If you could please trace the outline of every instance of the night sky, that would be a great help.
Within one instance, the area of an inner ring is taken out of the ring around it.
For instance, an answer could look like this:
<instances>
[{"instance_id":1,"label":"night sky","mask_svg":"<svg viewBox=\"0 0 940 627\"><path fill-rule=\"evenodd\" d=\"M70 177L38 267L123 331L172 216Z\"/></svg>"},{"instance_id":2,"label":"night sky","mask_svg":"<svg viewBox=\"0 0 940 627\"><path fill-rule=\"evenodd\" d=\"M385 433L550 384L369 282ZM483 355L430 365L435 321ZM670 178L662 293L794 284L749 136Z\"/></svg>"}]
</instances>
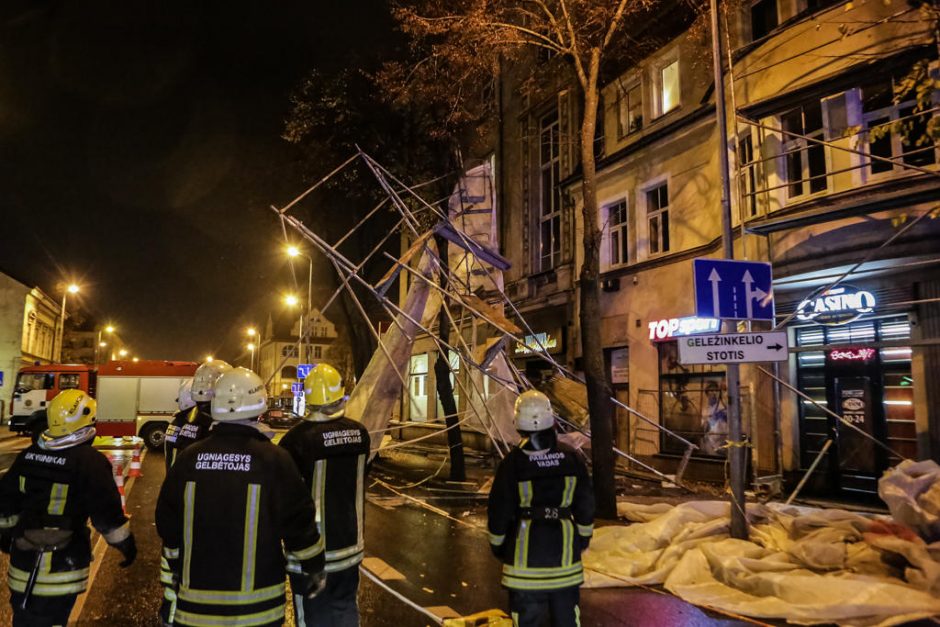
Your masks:
<instances>
[{"instance_id":1,"label":"night sky","mask_svg":"<svg viewBox=\"0 0 940 627\"><path fill-rule=\"evenodd\" d=\"M0 269L58 296L62 280L75 280L82 286L81 305L101 320L113 320L134 353L142 358L200 359L209 353L232 358L240 346L244 328L279 307L279 295L291 286L278 222L267 206L285 204L308 185L294 148L279 137L289 108L288 93L297 80L318 64L339 64L352 50L381 35L382 2L190 2L123 0L97 3L22 0L3 2L0 21ZM321 173L335 164L322 164Z\"/></svg>"}]
</instances>

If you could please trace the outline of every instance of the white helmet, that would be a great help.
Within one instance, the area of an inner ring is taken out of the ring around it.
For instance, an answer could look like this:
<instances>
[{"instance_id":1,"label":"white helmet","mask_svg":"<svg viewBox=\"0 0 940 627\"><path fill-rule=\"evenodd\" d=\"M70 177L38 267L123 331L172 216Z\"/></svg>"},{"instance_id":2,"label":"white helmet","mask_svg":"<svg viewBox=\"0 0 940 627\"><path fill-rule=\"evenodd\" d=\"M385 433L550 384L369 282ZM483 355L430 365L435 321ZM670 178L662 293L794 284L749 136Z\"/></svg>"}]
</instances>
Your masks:
<instances>
[{"instance_id":1,"label":"white helmet","mask_svg":"<svg viewBox=\"0 0 940 627\"><path fill-rule=\"evenodd\" d=\"M247 368L240 367L234 369L230 369L219 377L215 383L211 405L212 419L219 421L239 421L257 418L267 409L267 395L263 382L259 376Z\"/></svg>"},{"instance_id":2,"label":"white helmet","mask_svg":"<svg viewBox=\"0 0 940 627\"><path fill-rule=\"evenodd\" d=\"M192 393L193 379L191 378L183 381L179 388L177 401L179 409L183 411L190 409L196 404L193 398Z\"/></svg>"},{"instance_id":3,"label":"white helmet","mask_svg":"<svg viewBox=\"0 0 940 627\"><path fill-rule=\"evenodd\" d=\"M203 402L212 400L213 387L217 379L223 374L233 369L228 363L220 360L212 360L214 361L204 363L198 367L194 375L191 392L193 400L197 402Z\"/></svg>"},{"instance_id":4,"label":"white helmet","mask_svg":"<svg viewBox=\"0 0 940 627\"><path fill-rule=\"evenodd\" d=\"M544 393L536 390L527 390L517 397L514 407L515 425L517 430L523 432L536 432L545 430L553 427L555 420L550 401Z\"/></svg>"}]
</instances>

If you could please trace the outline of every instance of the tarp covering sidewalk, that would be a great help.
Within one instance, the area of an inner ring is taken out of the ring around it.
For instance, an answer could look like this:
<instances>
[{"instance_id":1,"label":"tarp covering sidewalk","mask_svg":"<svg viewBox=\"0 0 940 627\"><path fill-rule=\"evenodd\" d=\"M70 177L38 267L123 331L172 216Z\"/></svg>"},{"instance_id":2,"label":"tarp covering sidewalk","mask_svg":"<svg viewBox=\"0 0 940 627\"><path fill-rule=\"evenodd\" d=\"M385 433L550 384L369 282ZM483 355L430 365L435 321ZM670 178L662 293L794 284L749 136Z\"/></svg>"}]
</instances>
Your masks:
<instances>
[{"instance_id":1,"label":"tarp covering sidewalk","mask_svg":"<svg viewBox=\"0 0 940 627\"><path fill-rule=\"evenodd\" d=\"M929 544L908 527L888 517L869 517L841 510L788 507L780 505L750 505L747 512L751 527L750 542L729 538L729 503L716 501L693 501L674 506L666 504L642 505L621 502L618 513L636 524L598 528L590 549L585 553L586 587L607 587L662 584L668 591L689 602L757 618L782 619L799 624L836 623L847 625L893 625L940 614L940 541ZM886 477L894 487L913 482L922 496L931 490L917 479L927 470L940 480L940 468L915 468L914 479L908 473L912 466L904 464ZM918 507L931 509L933 493L926 501L921 497Z\"/></svg>"}]
</instances>

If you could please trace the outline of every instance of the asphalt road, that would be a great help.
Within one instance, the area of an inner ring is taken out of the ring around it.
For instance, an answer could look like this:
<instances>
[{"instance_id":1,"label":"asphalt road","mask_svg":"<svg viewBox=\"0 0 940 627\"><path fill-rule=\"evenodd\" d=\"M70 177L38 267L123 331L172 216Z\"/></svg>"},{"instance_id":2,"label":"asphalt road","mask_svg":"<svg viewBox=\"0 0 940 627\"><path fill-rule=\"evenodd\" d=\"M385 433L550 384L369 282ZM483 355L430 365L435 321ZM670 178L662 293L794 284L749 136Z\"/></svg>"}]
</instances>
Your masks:
<instances>
[{"instance_id":1,"label":"asphalt road","mask_svg":"<svg viewBox=\"0 0 940 627\"><path fill-rule=\"evenodd\" d=\"M26 436L20 436L9 431L7 426L0 426L0 475L6 472L12 464L18 453L29 446L31 442L30 438Z\"/></svg>"}]
</instances>

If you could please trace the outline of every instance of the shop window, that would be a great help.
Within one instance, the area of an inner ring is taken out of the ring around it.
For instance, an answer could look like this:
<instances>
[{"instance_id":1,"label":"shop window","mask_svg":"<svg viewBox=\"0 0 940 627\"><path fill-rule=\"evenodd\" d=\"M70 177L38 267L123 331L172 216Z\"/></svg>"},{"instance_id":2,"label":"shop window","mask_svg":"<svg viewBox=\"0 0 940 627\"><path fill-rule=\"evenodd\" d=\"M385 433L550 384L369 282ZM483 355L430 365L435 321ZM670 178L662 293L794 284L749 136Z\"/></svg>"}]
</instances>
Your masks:
<instances>
[{"instance_id":1,"label":"shop window","mask_svg":"<svg viewBox=\"0 0 940 627\"><path fill-rule=\"evenodd\" d=\"M765 37L773 31L778 26L779 22L777 0L757 0L751 3L750 9L752 42Z\"/></svg>"},{"instance_id":2,"label":"shop window","mask_svg":"<svg viewBox=\"0 0 940 627\"><path fill-rule=\"evenodd\" d=\"M80 387L80 374L70 373L68 374L61 374L59 377L59 390L76 389Z\"/></svg>"},{"instance_id":3,"label":"shop window","mask_svg":"<svg viewBox=\"0 0 940 627\"><path fill-rule=\"evenodd\" d=\"M606 218L608 237L609 265L615 266L627 263L629 259L628 252L628 240L627 203L625 199L604 208L607 214Z\"/></svg>"},{"instance_id":4,"label":"shop window","mask_svg":"<svg viewBox=\"0 0 940 627\"><path fill-rule=\"evenodd\" d=\"M411 355L409 375L409 420L416 422L427 422L428 402L428 354Z\"/></svg>"},{"instance_id":5,"label":"shop window","mask_svg":"<svg viewBox=\"0 0 940 627\"><path fill-rule=\"evenodd\" d=\"M618 138L622 138L641 129L643 125L643 110L641 82L637 80L618 88L617 114L618 126Z\"/></svg>"},{"instance_id":6,"label":"shop window","mask_svg":"<svg viewBox=\"0 0 940 627\"><path fill-rule=\"evenodd\" d=\"M904 170L902 164L920 166L922 167L936 163L935 145L928 137L927 125L931 115L915 113L916 102L912 100L897 102L895 98L895 84L891 81L884 82L864 88L862 102L864 129L869 153L874 156L898 161L898 165L878 160L870 160L868 166L870 174L881 174Z\"/></svg>"},{"instance_id":7,"label":"shop window","mask_svg":"<svg viewBox=\"0 0 940 627\"><path fill-rule=\"evenodd\" d=\"M458 354L453 351L449 351L449 364L451 372L449 376L451 385L453 392L455 404L459 412L460 404L460 398L459 389L457 386L457 379L460 369L460 359ZM437 404L437 419L443 421L445 417L445 413L442 405L438 397Z\"/></svg>"},{"instance_id":8,"label":"shop window","mask_svg":"<svg viewBox=\"0 0 940 627\"><path fill-rule=\"evenodd\" d=\"M657 110L656 112L658 116L664 115L679 106L680 102L679 63L678 59L674 59L666 65L658 67L654 73L654 83L657 89Z\"/></svg>"},{"instance_id":9,"label":"shop window","mask_svg":"<svg viewBox=\"0 0 940 627\"><path fill-rule=\"evenodd\" d=\"M788 196L794 198L827 190L827 172L825 146L810 141L806 138L823 140L825 136L821 101L814 101L787 111L781 117L781 124L784 131L783 147Z\"/></svg>"},{"instance_id":10,"label":"shop window","mask_svg":"<svg viewBox=\"0 0 940 627\"><path fill-rule=\"evenodd\" d=\"M660 385L659 389L661 421L664 427L701 447L695 454L723 458L726 454L725 443L728 437L727 408L727 392L724 371L711 366L688 366L680 364L678 358L678 343L674 341L657 343L660 367ZM663 432L661 436L661 451L679 454L685 453L685 444Z\"/></svg>"},{"instance_id":11,"label":"shop window","mask_svg":"<svg viewBox=\"0 0 940 627\"><path fill-rule=\"evenodd\" d=\"M538 265L541 272L557 267L561 261L561 211L562 205L560 179L561 175L561 148L560 127L558 111L556 110L542 118L540 124L540 204L538 224L539 233L538 238L539 242Z\"/></svg>"},{"instance_id":12,"label":"shop window","mask_svg":"<svg viewBox=\"0 0 940 627\"><path fill-rule=\"evenodd\" d=\"M757 164L754 156L753 139L750 131L745 131L738 145L738 161L740 181L741 201L747 216L754 217L758 214L757 195Z\"/></svg>"},{"instance_id":13,"label":"shop window","mask_svg":"<svg viewBox=\"0 0 940 627\"><path fill-rule=\"evenodd\" d=\"M649 250L650 254L659 254L669 252L670 248L669 225L669 215L668 210L669 206L668 185L664 183L646 191L646 205L648 224L648 230Z\"/></svg>"}]
</instances>

